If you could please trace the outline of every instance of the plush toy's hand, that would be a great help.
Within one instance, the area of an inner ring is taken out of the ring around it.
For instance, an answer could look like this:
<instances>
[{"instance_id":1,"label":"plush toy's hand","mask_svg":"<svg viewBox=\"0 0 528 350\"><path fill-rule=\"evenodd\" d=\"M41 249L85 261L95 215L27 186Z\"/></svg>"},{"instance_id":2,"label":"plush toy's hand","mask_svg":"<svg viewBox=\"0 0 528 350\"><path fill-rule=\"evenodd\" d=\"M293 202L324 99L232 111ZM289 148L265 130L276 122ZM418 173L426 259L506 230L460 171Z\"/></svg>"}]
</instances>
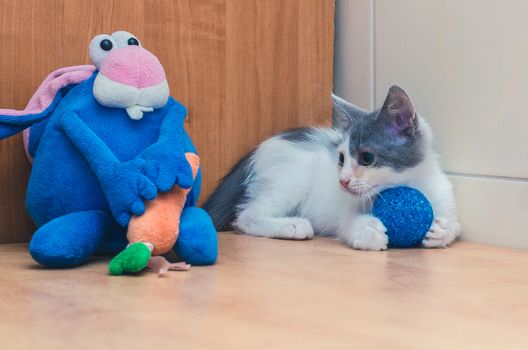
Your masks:
<instances>
[{"instance_id":1,"label":"plush toy's hand","mask_svg":"<svg viewBox=\"0 0 528 350\"><path fill-rule=\"evenodd\" d=\"M130 220L132 215L142 215L145 210L144 200L153 200L157 195L157 191L155 186L145 174L147 163L142 159L135 159L131 161L116 164L110 167L108 174L110 180L101 184L106 195L112 213L117 222L122 226L126 226Z\"/></svg>"},{"instance_id":2,"label":"plush toy's hand","mask_svg":"<svg viewBox=\"0 0 528 350\"><path fill-rule=\"evenodd\" d=\"M164 192L170 190L175 184L184 189L190 188L194 182L193 177L192 170L183 152L174 151L174 148L161 142L159 142L150 146L141 153L140 158L145 160L147 164L147 168L146 173L149 178L156 186L159 191Z\"/></svg>"}]
</instances>

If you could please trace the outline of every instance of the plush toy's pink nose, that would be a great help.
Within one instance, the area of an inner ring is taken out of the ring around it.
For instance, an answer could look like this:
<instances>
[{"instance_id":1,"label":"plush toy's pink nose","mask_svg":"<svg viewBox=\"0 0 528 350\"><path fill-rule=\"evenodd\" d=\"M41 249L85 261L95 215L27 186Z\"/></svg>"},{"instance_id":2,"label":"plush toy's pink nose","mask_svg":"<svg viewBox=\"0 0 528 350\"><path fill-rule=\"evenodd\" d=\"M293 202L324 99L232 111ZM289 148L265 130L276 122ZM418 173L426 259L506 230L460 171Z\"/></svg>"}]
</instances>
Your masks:
<instances>
[{"instance_id":1,"label":"plush toy's pink nose","mask_svg":"<svg viewBox=\"0 0 528 350\"><path fill-rule=\"evenodd\" d=\"M109 54L100 67L100 73L114 81L137 88L146 88L160 83L165 80L165 73L162 66L157 57L142 47L132 45L115 50Z\"/></svg>"}]
</instances>

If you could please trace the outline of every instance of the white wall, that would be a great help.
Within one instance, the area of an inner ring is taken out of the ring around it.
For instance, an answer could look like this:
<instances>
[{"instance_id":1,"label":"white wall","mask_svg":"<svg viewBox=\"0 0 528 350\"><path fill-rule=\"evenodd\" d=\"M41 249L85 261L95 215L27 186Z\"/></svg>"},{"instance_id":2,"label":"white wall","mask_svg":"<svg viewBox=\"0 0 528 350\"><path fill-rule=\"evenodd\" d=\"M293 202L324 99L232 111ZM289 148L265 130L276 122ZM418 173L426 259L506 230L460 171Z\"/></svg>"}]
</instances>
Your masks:
<instances>
[{"instance_id":1,"label":"white wall","mask_svg":"<svg viewBox=\"0 0 528 350\"><path fill-rule=\"evenodd\" d=\"M528 82L528 0L336 0L336 36L335 89L337 93L366 108L379 107L390 85L398 84L408 92L420 113L429 120L433 128L444 169L450 173L454 182L465 239L507 246L528 248L528 230L524 221L528 213Z\"/></svg>"}]
</instances>

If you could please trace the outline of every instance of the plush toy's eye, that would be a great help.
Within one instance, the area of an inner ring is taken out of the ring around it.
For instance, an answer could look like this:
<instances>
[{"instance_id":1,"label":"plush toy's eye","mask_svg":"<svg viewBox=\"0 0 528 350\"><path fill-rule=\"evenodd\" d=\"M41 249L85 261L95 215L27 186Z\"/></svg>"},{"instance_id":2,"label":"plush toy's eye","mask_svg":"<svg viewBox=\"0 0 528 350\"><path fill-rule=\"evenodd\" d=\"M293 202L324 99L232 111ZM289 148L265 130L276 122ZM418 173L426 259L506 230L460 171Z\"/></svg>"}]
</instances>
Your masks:
<instances>
[{"instance_id":1,"label":"plush toy's eye","mask_svg":"<svg viewBox=\"0 0 528 350\"><path fill-rule=\"evenodd\" d=\"M103 39L100 43L100 47L105 51L110 51L113 47L113 46L112 42L108 39Z\"/></svg>"},{"instance_id":2,"label":"plush toy's eye","mask_svg":"<svg viewBox=\"0 0 528 350\"><path fill-rule=\"evenodd\" d=\"M118 46L116 42L112 36L105 34L101 34L94 37L91 41L89 47L89 54L93 64L99 69L102 63L110 53L114 51Z\"/></svg>"},{"instance_id":3,"label":"plush toy's eye","mask_svg":"<svg viewBox=\"0 0 528 350\"><path fill-rule=\"evenodd\" d=\"M358 163L363 166L369 166L373 164L375 159L375 155L369 152L361 152L359 155Z\"/></svg>"},{"instance_id":4,"label":"plush toy's eye","mask_svg":"<svg viewBox=\"0 0 528 350\"><path fill-rule=\"evenodd\" d=\"M128 39L128 42L127 40L128 45L134 45L139 46L139 43L137 39L133 37L132 37Z\"/></svg>"},{"instance_id":5,"label":"plush toy's eye","mask_svg":"<svg viewBox=\"0 0 528 350\"><path fill-rule=\"evenodd\" d=\"M339 160L338 165L342 167L344 164L344 155L341 151L339 154Z\"/></svg>"},{"instance_id":6,"label":"plush toy's eye","mask_svg":"<svg viewBox=\"0 0 528 350\"><path fill-rule=\"evenodd\" d=\"M111 36L116 43L116 47L121 48L123 48L129 46L141 46L141 42L137 39L136 35L126 31L117 31L111 34Z\"/></svg>"}]
</instances>

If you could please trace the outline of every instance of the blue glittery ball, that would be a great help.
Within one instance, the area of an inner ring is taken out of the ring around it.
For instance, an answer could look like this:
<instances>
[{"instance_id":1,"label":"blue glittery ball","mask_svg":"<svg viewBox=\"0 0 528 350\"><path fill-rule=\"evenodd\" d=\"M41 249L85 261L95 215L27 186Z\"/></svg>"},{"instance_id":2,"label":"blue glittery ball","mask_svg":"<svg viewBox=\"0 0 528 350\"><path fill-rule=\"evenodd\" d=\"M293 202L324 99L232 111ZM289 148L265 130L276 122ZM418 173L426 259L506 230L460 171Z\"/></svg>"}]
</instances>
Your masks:
<instances>
[{"instance_id":1,"label":"blue glittery ball","mask_svg":"<svg viewBox=\"0 0 528 350\"><path fill-rule=\"evenodd\" d=\"M390 247L404 248L416 246L423 240L433 221L433 212L431 204L423 194L419 191L409 187L397 187L384 190L379 195L375 201L372 210L372 214L379 219L386 227Z\"/></svg>"}]
</instances>

